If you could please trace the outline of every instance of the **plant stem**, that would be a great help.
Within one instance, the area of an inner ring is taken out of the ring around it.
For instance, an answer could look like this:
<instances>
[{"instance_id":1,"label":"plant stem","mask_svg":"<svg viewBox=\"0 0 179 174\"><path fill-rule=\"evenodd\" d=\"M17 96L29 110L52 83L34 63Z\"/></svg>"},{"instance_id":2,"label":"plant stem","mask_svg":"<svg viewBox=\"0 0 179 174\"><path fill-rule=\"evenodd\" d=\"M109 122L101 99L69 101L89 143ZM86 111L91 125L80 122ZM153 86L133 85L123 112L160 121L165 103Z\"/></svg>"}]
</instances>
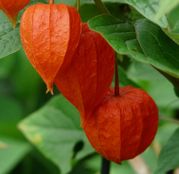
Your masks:
<instances>
[{"instance_id":1,"label":"plant stem","mask_svg":"<svg viewBox=\"0 0 179 174\"><path fill-rule=\"evenodd\" d=\"M119 96L120 95L120 91L118 90L120 90L119 85L119 81L118 70L117 57L115 60L115 96Z\"/></svg>"},{"instance_id":2,"label":"plant stem","mask_svg":"<svg viewBox=\"0 0 179 174\"><path fill-rule=\"evenodd\" d=\"M80 6L80 0L76 0L76 7L78 12L79 12Z\"/></svg>"},{"instance_id":3,"label":"plant stem","mask_svg":"<svg viewBox=\"0 0 179 174\"><path fill-rule=\"evenodd\" d=\"M101 13L110 14L109 10L108 10L101 0L94 0L96 6Z\"/></svg>"},{"instance_id":4,"label":"plant stem","mask_svg":"<svg viewBox=\"0 0 179 174\"><path fill-rule=\"evenodd\" d=\"M110 170L110 161L109 161L104 158L102 158L102 163L101 174L109 174Z\"/></svg>"},{"instance_id":5,"label":"plant stem","mask_svg":"<svg viewBox=\"0 0 179 174\"><path fill-rule=\"evenodd\" d=\"M49 4L54 4L54 0L48 0Z\"/></svg>"}]
</instances>

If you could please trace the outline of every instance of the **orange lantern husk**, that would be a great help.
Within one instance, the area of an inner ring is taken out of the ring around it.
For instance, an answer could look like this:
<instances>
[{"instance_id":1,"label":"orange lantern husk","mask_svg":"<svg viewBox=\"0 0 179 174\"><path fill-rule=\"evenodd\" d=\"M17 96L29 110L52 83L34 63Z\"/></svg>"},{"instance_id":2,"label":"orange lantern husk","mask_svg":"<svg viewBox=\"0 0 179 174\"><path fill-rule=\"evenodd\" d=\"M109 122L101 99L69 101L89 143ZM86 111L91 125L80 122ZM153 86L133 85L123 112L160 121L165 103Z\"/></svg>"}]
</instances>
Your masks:
<instances>
[{"instance_id":1,"label":"orange lantern husk","mask_svg":"<svg viewBox=\"0 0 179 174\"><path fill-rule=\"evenodd\" d=\"M155 136L157 130L158 124L158 110L156 105L151 97L147 93L140 89L129 86L126 87L120 88L120 96L115 96L113 90L109 90L109 92L106 96L101 104L95 109L93 113L85 116L83 120L83 127L86 134L90 142L97 151L107 159L119 163L124 160L127 160L133 158L143 152L151 143Z\"/></svg>"},{"instance_id":2,"label":"orange lantern husk","mask_svg":"<svg viewBox=\"0 0 179 174\"><path fill-rule=\"evenodd\" d=\"M54 80L57 74L63 66L66 66L70 64L72 56L78 44L80 38L81 28L81 24L80 17L78 13L75 8L62 4L37 4L28 8L23 15L21 21L20 31L22 43L27 56L30 62L40 75L46 84L47 88L47 92L49 91L53 94L53 86Z\"/></svg>"},{"instance_id":3,"label":"orange lantern husk","mask_svg":"<svg viewBox=\"0 0 179 174\"><path fill-rule=\"evenodd\" d=\"M114 57L115 55L113 49L109 45L102 37L101 35L97 33L92 31L88 28L87 24L83 24L83 27L78 47L74 55L73 55L71 64L68 69L60 71L56 77L55 82L58 88L61 92L79 111L82 114L91 112L96 105L98 105L104 96L110 85L113 77L114 71Z\"/></svg>"}]
</instances>

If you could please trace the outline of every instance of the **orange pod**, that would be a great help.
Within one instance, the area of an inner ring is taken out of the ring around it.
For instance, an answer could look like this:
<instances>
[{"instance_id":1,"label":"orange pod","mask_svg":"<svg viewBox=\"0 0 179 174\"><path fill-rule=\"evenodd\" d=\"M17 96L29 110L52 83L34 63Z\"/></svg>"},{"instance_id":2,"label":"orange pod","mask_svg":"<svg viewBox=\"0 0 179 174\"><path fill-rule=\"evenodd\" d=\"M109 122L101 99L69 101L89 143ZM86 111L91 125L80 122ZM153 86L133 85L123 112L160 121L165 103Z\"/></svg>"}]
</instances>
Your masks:
<instances>
[{"instance_id":1,"label":"orange pod","mask_svg":"<svg viewBox=\"0 0 179 174\"><path fill-rule=\"evenodd\" d=\"M92 31L88 28L87 24L83 24L83 27L80 41L75 53L72 59L73 60L69 68L63 71L59 72L56 78L55 82L58 88L62 93L71 103L77 107L81 114L84 114L84 112L91 112L96 105L98 105L104 96L110 85L113 77L114 71L114 57L115 55L113 50L108 44L101 36L101 35L97 33Z\"/></svg>"},{"instance_id":2,"label":"orange pod","mask_svg":"<svg viewBox=\"0 0 179 174\"><path fill-rule=\"evenodd\" d=\"M144 151L151 143L156 133L158 125L158 110L156 105L151 97L145 92L139 89L129 86L120 89L120 96L114 96L114 91L111 90L100 105L95 109L93 113L84 117L83 123L83 127L86 134L90 142L95 149L107 159L119 163L124 160L127 160L133 158Z\"/></svg>"},{"instance_id":3,"label":"orange pod","mask_svg":"<svg viewBox=\"0 0 179 174\"><path fill-rule=\"evenodd\" d=\"M0 9L2 9L12 22L15 27L16 24L16 19L19 11L23 9L30 1L31 0L0 0Z\"/></svg>"},{"instance_id":4,"label":"orange pod","mask_svg":"<svg viewBox=\"0 0 179 174\"><path fill-rule=\"evenodd\" d=\"M66 66L70 64L72 56L78 44L79 38L80 40L81 26L80 17L75 8L62 4L37 4L28 8L23 15L21 21L20 32L21 36L22 44L25 50L27 56L30 62L40 75L46 84L47 86L47 90L53 93L53 86L54 80L57 74L60 70L62 66Z\"/></svg>"}]
</instances>

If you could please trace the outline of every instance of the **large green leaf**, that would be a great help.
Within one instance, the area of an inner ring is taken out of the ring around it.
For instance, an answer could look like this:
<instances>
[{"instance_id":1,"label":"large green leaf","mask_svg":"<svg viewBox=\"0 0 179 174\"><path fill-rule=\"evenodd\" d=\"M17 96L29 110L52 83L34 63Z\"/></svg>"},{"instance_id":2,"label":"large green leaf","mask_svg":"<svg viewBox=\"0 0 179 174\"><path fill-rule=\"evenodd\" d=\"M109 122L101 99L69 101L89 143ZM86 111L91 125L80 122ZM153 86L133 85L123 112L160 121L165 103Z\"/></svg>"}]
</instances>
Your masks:
<instances>
[{"instance_id":1,"label":"large green leaf","mask_svg":"<svg viewBox=\"0 0 179 174\"><path fill-rule=\"evenodd\" d=\"M179 20L178 16L179 12L179 1L177 0L133 0L111 0L113 2L125 3L133 7L140 13L148 19L155 23L164 29L167 34L175 41L179 44ZM110 0L105 0L105 1L109 1Z\"/></svg>"},{"instance_id":2,"label":"large green leaf","mask_svg":"<svg viewBox=\"0 0 179 174\"><path fill-rule=\"evenodd\" d=\"M58 96L53 98L50 102L41 109L33 114L29 117L20 123L20 128L24 134L43 154L57 165L61 171L61 173L67 173L71 170L72 164L72 159L76 161L73 157L74 155L74 148L77 143L81 141L83 142L83 147L82 151L76 154L79 160L80 159L89 154L93 152L81 128L80 129L79 115L72 105L61 96Z\"/></svg>"},{"instance_id":3,"label":"large green leaf","mask_svg":"<svg viewBox=\"0 0 179 174\"><path fill-rule=\"evenodd\" d=\"M171 9L178 3L174 2L172 4L170 0L112 0L112 2L116 2L129 4L130 5L136 9L139 12L147 18L154 22L158 24L162 27L166 28L168 23L167 24L167 19L165 15L166 13L167 12L171 10ZM170 1L170 5L169 4L167 9L166 7L166 3ZM160 16L160 19L156 18ZM178 0L174 0L172 1L176 1ZM161 14L165 14L161 16ZM109 0L104 0L107 1ZM169 6L171 5L171 7ZM170 10L169 9L170 7Z\"/></svg>"},{"instance_id":4,"label":"large green leaf","mask_svg":"<svg viewBox=\"0 0 179 174\"><path fill-rule=\"evenodd\" d=\"M0 58L6 57L7 56L11 54L16 52L21 49L21 44L19 34L19 28L12 29L12 25L4 14L0 11Z\"/></svg>"},{"instance_id":5,"label":"large green leaf","mask_svg":"<svg viewBox=\"0 0 179 174\"><path fill-rule=\"evenodd\" d=\"M117 19L109 15L102 15L92 18L88 23L90 27L90 28L97 32L99 32L109 43L114 49L117 53L124 55L127 55L145 63L149 62L148 61L146 57L144 56L142 51L141 50L136 38L135 30L134 26L130 23L124 23Z\"/></svg>"},{"instance_id":6,"label":"large green leaf","mask_svg":"<svg viewBox=\"0 0 179 174\"><path fill-rule=\"evenodd\" d=\"M109 43L114 49L118 53L123 55L127 55L131 57L140 62L147 63L152 65L158 69L176 78L179 78L179 46L169 39L162 31L159 27L150 22L146 20L140 20L136 22L135 29L132 24L128 23L123 23L119 20L111 16L107 15L101 15L103 16L98 16L90 20L89 21L89 26L94 30L100 33Z\"/></svg>"},{"instance_id":7,"label":"large green leaf","mask_svg":"<svg viewBox=\"0 0 179 174\"><path fill-rule=\"evenodd\" d=\"M178 19L179 13L179 5L171 11L167 16L168 21L169 25L167 28L164 28L165 33L178 44L179 44L179 17Z\"/></svg>"},{"instance_id":8,"label":"large green leaf","mask_svg":"<svg viewBox=\"0 0 179 174\"><path fill-rule=\"evenodd\" d=\"M1 136L0 137L0 174L6 174L15 167L30 150L30 148L29 144L23 142L18 140L16 140L9 138Z\"/></svg>"},{"instance_id":9,"label":"large green leaf","mask_svg":"<svg viewBox=\"0 0 179 174\"><path fill-rule=\"evenodd\" d=\"M156 20L160 20L160 18L164 16L165 15L166 15L170 12L176 7L179 5L179 1L177 0L171 0L173 1L169 0L160 0L159 3L158 7L160 8L156 11L156 17L155 15Z\"/></svg>"},{"instance_id":10,"label":"large green leaf","mask_svg":"<svg viewBox=\"0 0 179 174\"><path fill-rule=\"evenodd\" d=\"M164 174L168 171L177 167L179 167L179 129L177 129L168 141L167 143L163 148L160 154L158 162L158 166L156 172L156 174Z\"/></svg>"},{"instance_id":11,"label":"large green leaf","mask_svg":"<svg viewBox=\"0 0 179 174\"><path fill-rule=\"evenodd\" d=\"M144 53L149 59L148 62L157 68L169 74L174 77L179 78L179 46L172 41L162 32L160 28L146 20L138 20L135 26L137 37L137 39Z\"/></svg>"}]
</instances>

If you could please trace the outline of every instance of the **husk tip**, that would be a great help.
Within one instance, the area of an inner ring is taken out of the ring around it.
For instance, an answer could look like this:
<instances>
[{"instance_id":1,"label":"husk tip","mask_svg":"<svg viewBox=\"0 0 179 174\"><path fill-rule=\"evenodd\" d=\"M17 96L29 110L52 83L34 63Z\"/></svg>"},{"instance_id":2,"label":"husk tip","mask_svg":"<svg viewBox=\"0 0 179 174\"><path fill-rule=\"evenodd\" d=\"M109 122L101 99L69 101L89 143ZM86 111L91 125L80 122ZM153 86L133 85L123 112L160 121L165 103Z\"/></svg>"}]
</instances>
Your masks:
<instances>
[{"instance_id":1,"label":"husk tip","mask_svg":"<svg viewBox=\"0 0 179 174\"><path fill-rule=\"evenodd\" d=\"M46 94L50 92L52 96L53 94L54 96L53 87L47 87Z\"/></svg>"}]
</instances>

